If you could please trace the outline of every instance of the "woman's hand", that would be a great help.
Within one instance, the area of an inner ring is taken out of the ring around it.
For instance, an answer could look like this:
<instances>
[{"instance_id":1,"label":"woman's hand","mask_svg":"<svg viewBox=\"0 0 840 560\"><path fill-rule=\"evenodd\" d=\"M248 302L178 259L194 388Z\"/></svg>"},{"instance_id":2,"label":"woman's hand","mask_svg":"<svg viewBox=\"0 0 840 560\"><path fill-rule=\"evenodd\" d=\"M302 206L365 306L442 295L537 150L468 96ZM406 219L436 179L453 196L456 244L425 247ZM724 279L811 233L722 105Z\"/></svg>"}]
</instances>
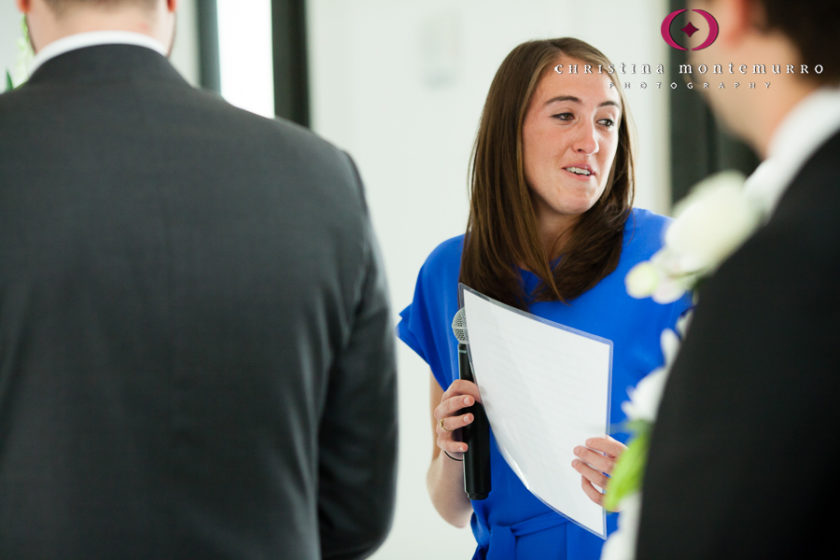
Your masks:
<instances>
[{"instance_id":1,"label":"woman's hand","mask_svg":"<svg viewBox=\"0 0 840 560\"><path fill-rule=\"evenodd\" d=\"M572 463L573 468L581 474L581 485L583 490L592 501L599 505L603 505L603 489L607 487L608 477L612 472L618 458L626 448L624 444L608 436L591 438L586 441L585 446L579 446L574 449L574 453L577 457Z\"/></svg>"},{"instance_id":2,"label":"woman's hand","mask_svg":"<svg viewBox=\"0 0 840 560\"><path fill-rule=\"evenodd\" d=\"M454 381L445 393L434 377L430 373L430 398L429 402L433 433L432 458L427 475L427 486L433 504L444 520L457 527L462 528L468 524L472 513L472 505L465 492L462 454L467 448L466 444L456 440L454 431L469 424L474 420L471 413L457 413L462 409L481 401L477 386L473 383L461 380ZM451 457L446 456L443 451Z\"/></svg>"},{"instance_id":3,"label":"woman's hand","mask_svg":"<svg viewBox=\"0 0 840 560\"><path fill-rule=\"evenodd\" d=\"M467 444L456 440L453 436L454 431L468 425L475 419L472 413L458 413L463 409L473 405L477 402L481 402L478 387L472 382L458 379L454 381L442 395L439 404L433 409L433 419L435 423L436 443L439 449L447 453L456 459L460 459L468 447Z\"/></svg>"}]
</instances>

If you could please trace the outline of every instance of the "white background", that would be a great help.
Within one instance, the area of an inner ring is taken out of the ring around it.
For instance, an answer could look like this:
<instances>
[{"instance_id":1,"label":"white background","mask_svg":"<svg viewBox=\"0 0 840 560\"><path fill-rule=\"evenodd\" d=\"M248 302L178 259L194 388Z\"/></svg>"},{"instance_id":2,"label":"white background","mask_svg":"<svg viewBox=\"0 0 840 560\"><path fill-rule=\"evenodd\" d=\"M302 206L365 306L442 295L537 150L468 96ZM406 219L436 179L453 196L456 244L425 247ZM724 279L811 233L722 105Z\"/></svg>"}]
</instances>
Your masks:
<instances>
[{"instance_id":1,"label":"white background","mask_svg":"<svg viewBox=\"0 0 840 560\"><path fill-rule=\"evenodd\" d=\"M395 314L411 301L416 275L426 256L440 241L463 232L467 216L467 166L480 113L491 78L505 55L518 43L535 38L575 36L591 42L616 63L667 63L667 50L658 29L667 11L665 0L630 2L623 0L594 0L587 2L567 0L309 0L307 9L313 129L355 156L365 182L369 204L385 257ZM444 523L433 510L424 486L432 443L428 396L429 367L399 342L401 436L398 505L393 530L374 560L469 559L475 544L469 529L458 530ZM267 81L265 0L236 0L236 7L254 19L238 23L230 15L220 22L223 93L233 101L262 114L270 110L270 75ZM640 90L641 76L627 75L632 87L626 93L637 124L637 205L662 212L668 210L667 88ZM180 0L179 32L172 60L190 82L197 83L197 42L194 21L195 0ZM0 70L14 67L19 20L13 1L0 1ZM224 4L234 0L220 0L219 15L226 13ZM249 99L240 96L249 89L256 94Z\"/></svg>"}]
</instances>

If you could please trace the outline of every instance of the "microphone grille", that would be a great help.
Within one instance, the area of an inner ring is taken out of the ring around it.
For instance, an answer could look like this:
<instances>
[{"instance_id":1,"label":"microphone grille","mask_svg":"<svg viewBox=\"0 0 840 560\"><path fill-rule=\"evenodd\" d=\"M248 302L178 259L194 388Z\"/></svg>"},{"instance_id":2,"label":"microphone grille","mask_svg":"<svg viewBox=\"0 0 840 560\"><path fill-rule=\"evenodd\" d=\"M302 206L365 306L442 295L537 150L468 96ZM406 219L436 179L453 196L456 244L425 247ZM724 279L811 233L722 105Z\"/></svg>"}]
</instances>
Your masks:
<instances>
[{"instance_id":1,"label":"microphone grille","mask_svg":"<svg viewBox=\"0 0 840 560\"><path fill-rule=\"evenodd\" d=\"M462 306L454 316L452 322L452 329L455 337L459 343L468 343L465 314L464 308Z\"/></svg>"}]
</instances>

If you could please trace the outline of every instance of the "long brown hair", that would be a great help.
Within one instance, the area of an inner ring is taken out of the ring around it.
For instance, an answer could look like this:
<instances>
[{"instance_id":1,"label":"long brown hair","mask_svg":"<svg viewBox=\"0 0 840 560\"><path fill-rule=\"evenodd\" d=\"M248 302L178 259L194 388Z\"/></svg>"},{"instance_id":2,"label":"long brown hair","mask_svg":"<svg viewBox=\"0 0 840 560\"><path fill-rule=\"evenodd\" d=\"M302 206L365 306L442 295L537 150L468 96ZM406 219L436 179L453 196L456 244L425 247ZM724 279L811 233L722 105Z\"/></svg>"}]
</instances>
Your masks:
<instances>
[{"instance_id":1,"label":"long brown hair","mask_svg":"<svg viewBox=\"0 0 840 560\"><path fill-rule=\"evenodd\" d=\"M523 123L532 96L541 77L560 55L578 59L608 73L610 62L601 52L585 42L573 38L527 41L511 51L500 66L489 89L474 147L471 168L471 189L470 212L461 263L460 281L473 288L510 305L525 309L526 297L518 269L522 265L542 280L534 295L536 301L570 301L594 286L616 268L621 253L624 226L630 212L634 189L634 166L627 108L621 88L614 73L608 74L620 95L622 107L617 150L603 194L593 207L582 215L564 241L564 255L554 269L538 235L536 214L525 177L522 142Z\"/></svg>"}]
</instances>

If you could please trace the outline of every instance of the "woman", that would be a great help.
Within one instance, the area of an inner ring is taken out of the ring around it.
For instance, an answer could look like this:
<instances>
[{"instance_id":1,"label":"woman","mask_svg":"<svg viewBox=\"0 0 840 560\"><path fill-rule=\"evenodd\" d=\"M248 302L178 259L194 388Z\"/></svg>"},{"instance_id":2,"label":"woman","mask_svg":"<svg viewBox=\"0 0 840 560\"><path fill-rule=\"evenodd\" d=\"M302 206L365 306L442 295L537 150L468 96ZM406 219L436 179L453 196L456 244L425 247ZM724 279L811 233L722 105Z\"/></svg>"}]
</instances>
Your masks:
<instances>
[{"instance_id":1,"label":"woman","mask_svg":"<svg viewBox=\"0 0 840 560\"><path fill-rule=\"evenodd\" d=\"M623 280L630 268L659 250L666 218L631 208L633 193L633 157L626 104L615 76L607 72L609 60L594 47L573 38L527 42L514 49L505 59L491 84L476 140L471 172L472 190L467 234L446 241L433 251L420 271L412 304L403 311L398 335L431 365L431 410L435 441L427 483L433 503L444 520L461 527L470 519L478 545L474 559L598 559L603 541L550 509L527 491L491 442L492 491L486 500L469 502L464 490L461 458L467 446L453 437L453 431L473 422L472 415L457 412L481 399L476 385L458 379L456 342L450 330L450 321L458 309L458 280L486 295L565 325L614 341L610 422L617 424L624 420L620 405L632 385L664 361L659 344L662 329L672 327L690 304L685 299L667 306L628 297ZM598 504L603 500L601 491L624 444L605 435L583 442L573 450L577 458L572 465L557 465L556 469L575 468L581 475L582 491ZM615 529L615 515L608 515L608 530Z\"/></svg>"}]
</instances>

